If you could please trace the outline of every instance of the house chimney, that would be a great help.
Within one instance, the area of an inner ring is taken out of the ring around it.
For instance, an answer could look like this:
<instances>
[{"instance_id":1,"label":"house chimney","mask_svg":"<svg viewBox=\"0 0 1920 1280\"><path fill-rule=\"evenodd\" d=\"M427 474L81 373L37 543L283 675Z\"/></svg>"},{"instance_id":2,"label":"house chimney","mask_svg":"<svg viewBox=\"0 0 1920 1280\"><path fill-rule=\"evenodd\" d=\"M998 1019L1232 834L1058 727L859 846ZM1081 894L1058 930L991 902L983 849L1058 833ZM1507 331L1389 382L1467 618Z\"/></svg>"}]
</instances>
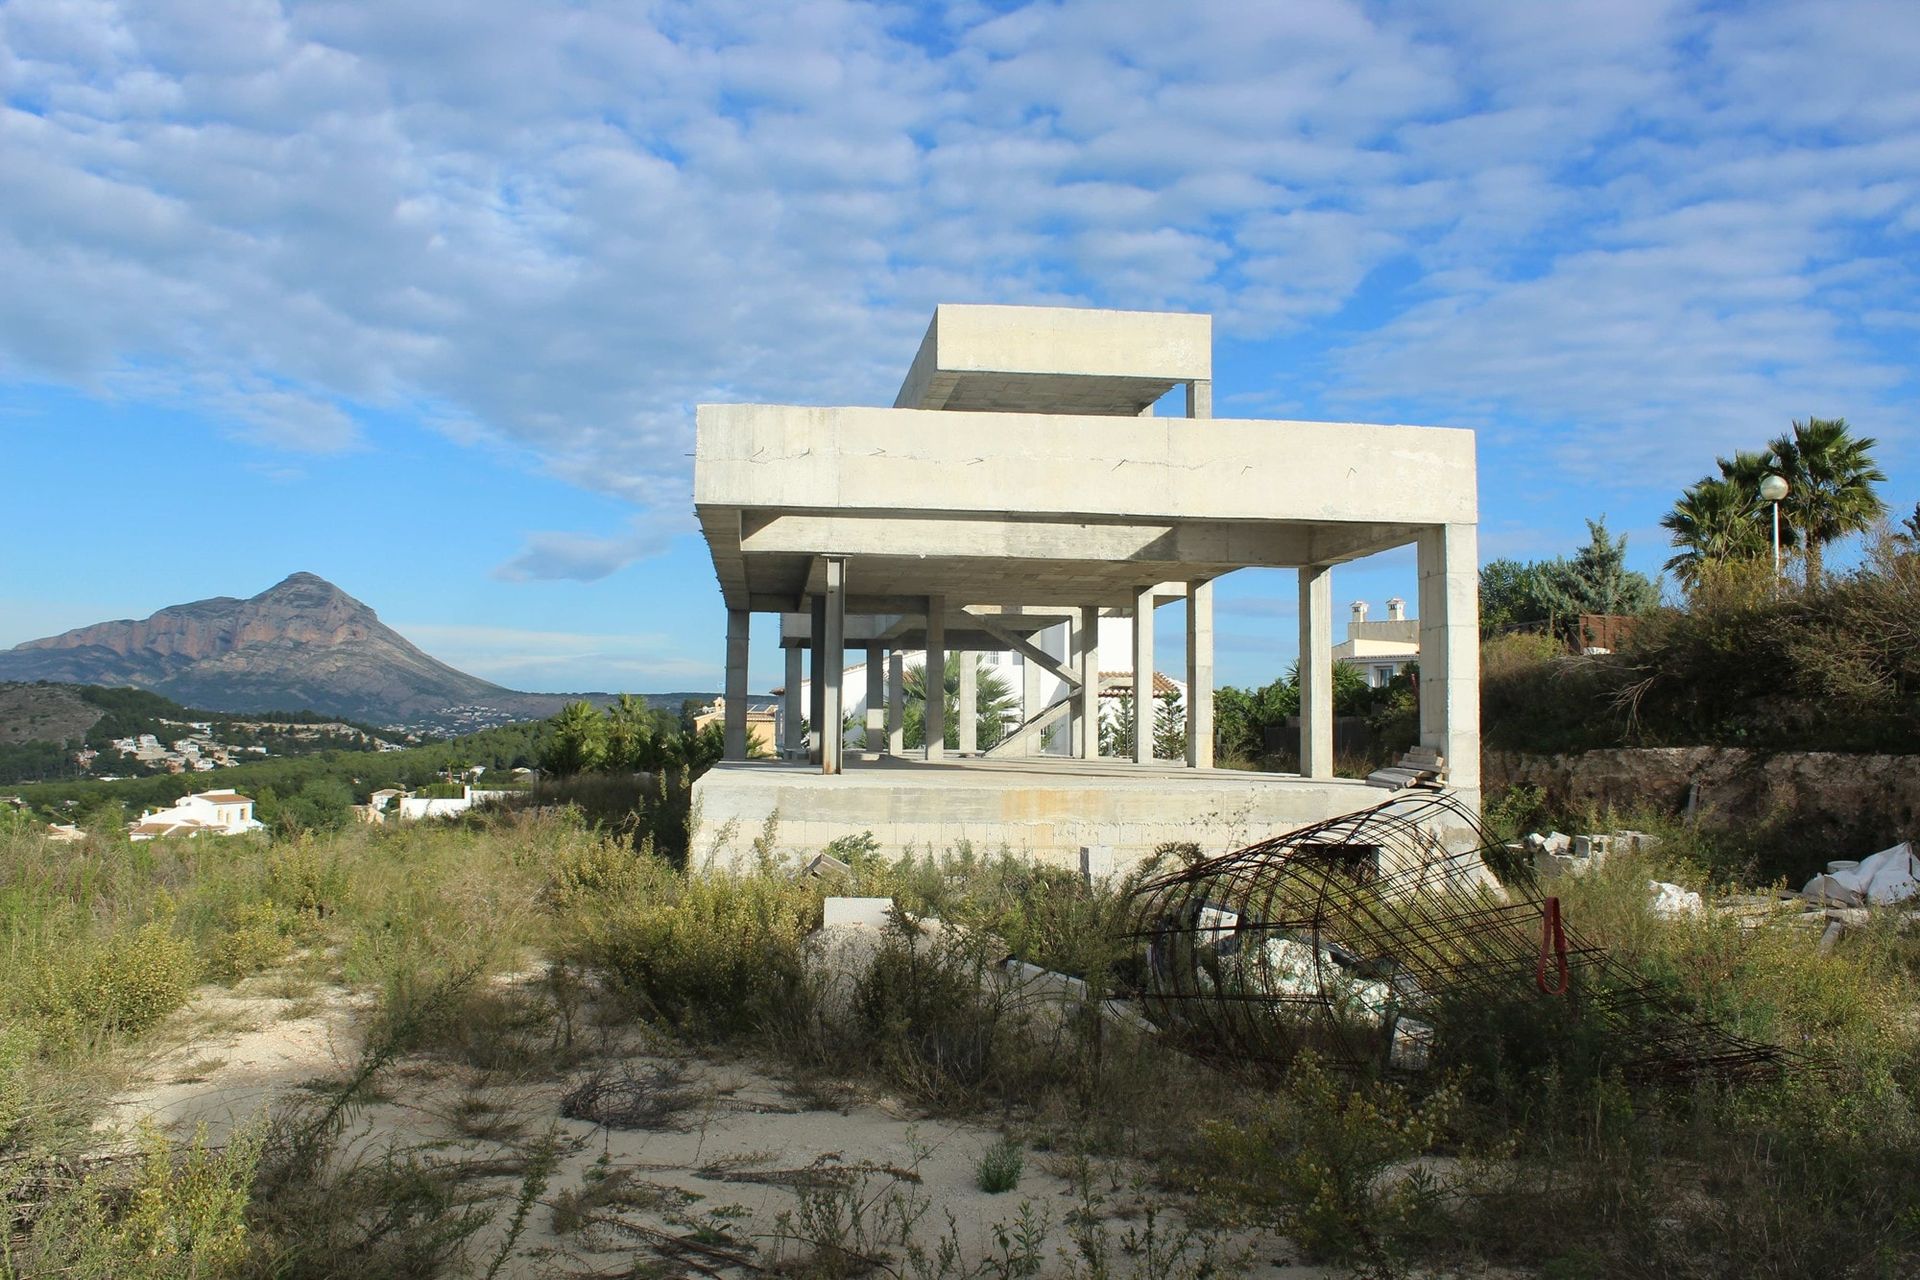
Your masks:
<instances>
[{"instance_id":1,"label":"house chimney","mask_svg":"<svg viewBox=\"0 0 1920 1280\"><path fill-rule=\"evenodd\" d=\"M1357 600L1351 603L1351 624L1363 624L1366 620L1369 606L1364 600Z\"/></svg>"},{"instance_id":2,"label":"house chimney","mask_svg":"<svg viewBox=\"0 0 1920 1280\"><path fill-rule=\"evenodd\" d=\"M1387 600L1388 620L1393 621L1405 621L1405 599L1395 596Z\"/></svg>"}]
</instances>

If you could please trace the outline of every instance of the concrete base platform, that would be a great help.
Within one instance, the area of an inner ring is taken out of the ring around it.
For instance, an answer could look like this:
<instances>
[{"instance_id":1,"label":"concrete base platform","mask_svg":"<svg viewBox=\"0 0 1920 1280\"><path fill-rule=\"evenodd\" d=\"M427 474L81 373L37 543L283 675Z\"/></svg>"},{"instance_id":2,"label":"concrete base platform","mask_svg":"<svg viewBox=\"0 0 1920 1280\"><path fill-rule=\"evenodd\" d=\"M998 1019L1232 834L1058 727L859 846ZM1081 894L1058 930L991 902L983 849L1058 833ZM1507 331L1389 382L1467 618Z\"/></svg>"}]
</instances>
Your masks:
<instances>
[{"instance_id":1,"label":"concrete base platform","mask_svg":"<svg viewBox=\"0 0 1920 1280\"><path fill-rule=\"evenodd\" d=\"M978 854L1017 853L1055 864L1080 868L1083 848L1091 848L1093 870L1125 872L1166 841L1192 841L1211 857L1304 825L1381 804L1394 794L1354 779L1310 780L1288 775L1057 759L949 759L939 762L849 754L843 774L828 777L809 765L758 761L719 763L694 785L696 824L691 847L695 865L725 867L751 860L753 843L775 817L774 849L783 854L817 852L836 838L870 832L886 855L944 853L966 845Z\"/></svg>"}]
</instances>

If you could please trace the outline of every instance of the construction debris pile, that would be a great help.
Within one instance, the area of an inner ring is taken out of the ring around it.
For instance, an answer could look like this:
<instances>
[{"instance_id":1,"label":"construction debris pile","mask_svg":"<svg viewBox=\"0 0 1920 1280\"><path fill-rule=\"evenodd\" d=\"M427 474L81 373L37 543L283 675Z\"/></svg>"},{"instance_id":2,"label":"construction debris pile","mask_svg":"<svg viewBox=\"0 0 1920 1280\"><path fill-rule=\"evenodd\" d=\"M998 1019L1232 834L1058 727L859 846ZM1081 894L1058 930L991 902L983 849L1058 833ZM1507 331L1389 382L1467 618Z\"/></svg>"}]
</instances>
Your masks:
<instances>
[{"instance_id":1,"label":"construction debris pile","mask_svg":"<svg viewBox=\"0 0 1920 1280\"><path fill-rule=\"evenodd\" d=\"M1481 855L1493 848L1471 812L1443 793L1410 790L1372 809L1323 822L1142 882L1131 895L1132 936L1139 949L1143 1008L1150 1019L1196 1057L1282 1070L1304 1049L1349 1070L1420 1073L1449 1058L1449 1034L1498 1002L1559 1000L1571 1017L1592 1025L1629 1078L1681 1080L1702 1076L1739 1077L1772 1072L1789 1056L1782 1049L1736 1037L1714 1022L1679 1009L1635 973L1560 921L1557 900L1496 882ZM1438 831L1475 832L1479 843L1449 852Z\"/></svg>"}]
</instances>

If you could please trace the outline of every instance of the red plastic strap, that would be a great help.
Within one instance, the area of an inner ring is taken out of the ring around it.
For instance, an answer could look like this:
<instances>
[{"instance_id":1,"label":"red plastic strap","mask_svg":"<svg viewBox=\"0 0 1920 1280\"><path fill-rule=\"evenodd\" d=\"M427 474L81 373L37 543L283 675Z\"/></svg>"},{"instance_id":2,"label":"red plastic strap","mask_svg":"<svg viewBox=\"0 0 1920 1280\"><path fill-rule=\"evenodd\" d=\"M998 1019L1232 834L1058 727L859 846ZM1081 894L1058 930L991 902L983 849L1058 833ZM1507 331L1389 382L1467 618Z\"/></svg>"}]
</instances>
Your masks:
<instances>
[{"instance_id":1,"label":"red plastic strap","mask_svg":"<svg viewBox=\"0 0 1920 1280\"><path fill-rule=\"evenodd\" d=\"M1542 935L1536 970L1536 984L1542 995L1559 996L1567 993L1569 982L1568 950L1558 897L1550 897L1544 900ZM1555 981L1550 984L1548 974L1550 956L1556 969Z\"/></svg>"}]
</instances>

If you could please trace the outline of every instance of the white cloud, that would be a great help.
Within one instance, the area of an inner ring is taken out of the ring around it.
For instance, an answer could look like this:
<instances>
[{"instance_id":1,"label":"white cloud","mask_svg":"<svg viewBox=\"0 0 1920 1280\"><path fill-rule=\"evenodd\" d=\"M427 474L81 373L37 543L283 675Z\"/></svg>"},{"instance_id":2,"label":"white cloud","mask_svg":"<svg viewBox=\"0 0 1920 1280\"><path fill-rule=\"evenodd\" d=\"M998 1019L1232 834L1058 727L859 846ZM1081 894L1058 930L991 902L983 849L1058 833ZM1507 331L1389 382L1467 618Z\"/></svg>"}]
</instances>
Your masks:
<instances>
[{"instance_id":1,"label":"white cloud","mask_svg":"<svg viewBox=\"0 0 1920 1280\"><path fill-rule=\"evenodd\" d=\"M425 413L464 438L531 453L557 477L630 500L648 513L622 533L539 532L500 573L520 578L603 576L684 526L692 403L717 398L885 402L935 301L1070 301L1214 309L1224 340L1300 336L1363 300L1309 386L1336 406L1413 405L1430 418L1516 423L1561 467L1664 485L1699 466L1667 461L1678 428L1708 453L1787 405L1840 405L1858 422L1914 404L1910 345L1920 178L1920 39L1900 0L1722 9L1672 0L1482 1L1419 14L1331 0L1264 6L1063 0L997 15L967 4L938 15L939 51L913 43L908 11L853 3L468 4L184 3L166 6L12 0L0 21L0 376L49 378L99 391L162 387L266 443L309 452L356 447L382 411ZM1304 387L1239 389L1286 402Z\"/></svg>"}]
</instances>

